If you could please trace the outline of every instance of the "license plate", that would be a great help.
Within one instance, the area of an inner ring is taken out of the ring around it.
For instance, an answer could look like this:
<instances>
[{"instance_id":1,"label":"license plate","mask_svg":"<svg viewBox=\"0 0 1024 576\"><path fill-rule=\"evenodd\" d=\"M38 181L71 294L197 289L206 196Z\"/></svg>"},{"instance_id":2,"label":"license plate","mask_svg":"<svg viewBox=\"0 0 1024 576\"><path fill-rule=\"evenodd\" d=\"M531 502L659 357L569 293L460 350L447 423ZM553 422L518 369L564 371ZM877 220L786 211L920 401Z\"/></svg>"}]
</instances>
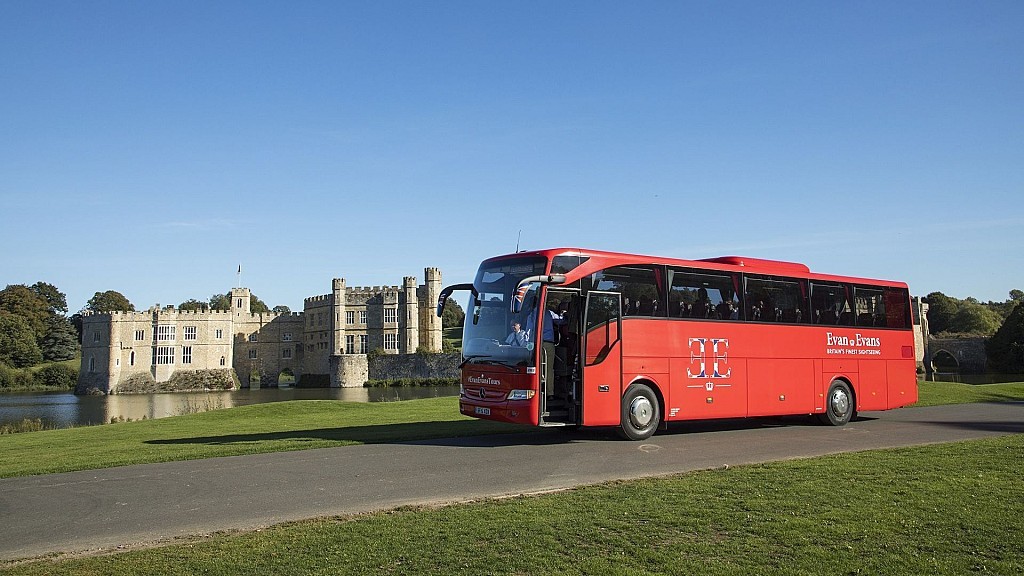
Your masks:
<instances>
[{"instance_id":1,"label":"license plate","mask_svg":"<svg viewBox=\"0 0 1024 576\"><path fill-rule=\"evenodd\" d=\"M492 413L491 412L490 408L482 407L475 407L475 414L480 415L488 416Z\"/></svg>"}]
</instances>

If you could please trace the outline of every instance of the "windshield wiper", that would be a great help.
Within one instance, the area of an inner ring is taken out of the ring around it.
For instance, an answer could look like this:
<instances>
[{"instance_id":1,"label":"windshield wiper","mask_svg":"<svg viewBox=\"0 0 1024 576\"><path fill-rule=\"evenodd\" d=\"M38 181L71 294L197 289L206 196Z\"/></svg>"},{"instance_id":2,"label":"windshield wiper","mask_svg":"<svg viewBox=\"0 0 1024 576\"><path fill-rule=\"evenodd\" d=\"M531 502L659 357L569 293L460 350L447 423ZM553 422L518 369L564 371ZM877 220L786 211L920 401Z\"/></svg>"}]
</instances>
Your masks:
<instances>
[{"instance_id":1,"label":"windshield wiper","mask_svg":"<svg viewBox=\"0 0 1024 576\"><path fill-rule=\"evenodd\" d=\"M511 368L517 368L518 365L506 361L494 359L487 359L476 362L476 364L493 365L499 365ZM488 358L488 355L470 355L472 356L467 356L459 366L460 369L472 360L476 360L482 358Z\"/></svg>"}]
</instances>

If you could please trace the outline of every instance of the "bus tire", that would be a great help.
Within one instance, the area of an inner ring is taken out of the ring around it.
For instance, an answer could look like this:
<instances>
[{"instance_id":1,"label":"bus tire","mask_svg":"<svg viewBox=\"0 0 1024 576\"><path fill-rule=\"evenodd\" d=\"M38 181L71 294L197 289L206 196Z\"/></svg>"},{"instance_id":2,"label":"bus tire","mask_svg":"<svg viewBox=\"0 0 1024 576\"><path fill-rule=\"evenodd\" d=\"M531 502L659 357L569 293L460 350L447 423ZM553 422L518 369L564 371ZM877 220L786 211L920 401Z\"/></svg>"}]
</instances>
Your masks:
<instances>
[{"instance_id":1,"label":"bus tire","mask_svg":"<svg viewBox=\"0 0 1024 576\"><path fill-rule=\"evenodd\" d=\"M634 384L628 388L621 401L620 420L620 435L629 440L643 440L652 436L660 425L661 411L657 396L649 386L642 384Z\"/></svg>"},{"instance_id":2,"label":"bus tire","mask_svg":"<svg viewBox=\"0 0 1024 576\"><path fill-rule=\"evenodd\" d=\"M848 423L855 416L855 409L854 398L850 387L845 381L835 380L830 385L826 398L824 413L815 415L822 424L834 426L842 426Z\"/></svg>"}]
</instances>

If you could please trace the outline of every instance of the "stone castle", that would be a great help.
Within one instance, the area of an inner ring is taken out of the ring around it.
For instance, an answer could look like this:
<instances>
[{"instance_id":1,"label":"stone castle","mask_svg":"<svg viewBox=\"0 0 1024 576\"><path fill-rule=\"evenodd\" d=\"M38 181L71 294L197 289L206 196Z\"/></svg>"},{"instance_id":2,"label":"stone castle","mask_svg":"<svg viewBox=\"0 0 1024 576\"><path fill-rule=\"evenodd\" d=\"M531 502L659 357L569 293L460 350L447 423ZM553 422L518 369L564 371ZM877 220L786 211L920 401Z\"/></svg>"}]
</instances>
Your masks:
<instances>
[{"instance_id":1,"label":"stone castle","mask_svg":"<svg viewBox=\"0 0 1024 576\"><path fill-rule=\"evenodd\" d=\"M442 346L442 325L434 310L442 283L440 269L425 268L425 284L417 285L416 277L405 277L401 286L347 287L343 278L333 279L331 293L305 298L303 311L286 314L250 312L251 293L248 288L232 288L230 311L188 311L156 306L140 312L88 313L83 317L82 360L76 393L129 391L135 381L167 382L180 372L226 372L233 369L243 387L257 387L299 382L335 386L362 386L368 378L367 353L411 354L421 350L440 353Z\"/></svg>"}]
</instances>

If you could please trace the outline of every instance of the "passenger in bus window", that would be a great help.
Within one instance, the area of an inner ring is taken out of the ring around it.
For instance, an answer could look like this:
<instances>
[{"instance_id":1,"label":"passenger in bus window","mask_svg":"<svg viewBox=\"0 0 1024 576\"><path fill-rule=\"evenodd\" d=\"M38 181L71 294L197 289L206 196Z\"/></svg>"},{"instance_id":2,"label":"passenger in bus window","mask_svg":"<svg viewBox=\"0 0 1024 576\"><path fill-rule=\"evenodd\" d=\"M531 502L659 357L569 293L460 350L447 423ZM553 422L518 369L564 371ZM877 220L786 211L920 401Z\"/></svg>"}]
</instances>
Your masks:
<instances>
[{"instance_id":1,"label":"passenger in bus window","mask_svg":"<svg viewBox=\"0 0 1024 576\"><path fill-rule=\"evenodd\" d=\"M750 320L756 321L760 321L762 318L764 306L763 299L754 304L751 308Z\"/></svg>"},{"instance_id":2,"label":"passenger in bus window","mask_svg":"<svg viewBox=\"0 0 1024 576\"><path fill-rule=\"evenodd\" d=\"M704 288L699 288L697 295L697 301L692 305L691 312L691 317L696 318L706 318L710 315L711 309L711 304L708 297L707 290Z\"/></svg>"}]
</instances>

